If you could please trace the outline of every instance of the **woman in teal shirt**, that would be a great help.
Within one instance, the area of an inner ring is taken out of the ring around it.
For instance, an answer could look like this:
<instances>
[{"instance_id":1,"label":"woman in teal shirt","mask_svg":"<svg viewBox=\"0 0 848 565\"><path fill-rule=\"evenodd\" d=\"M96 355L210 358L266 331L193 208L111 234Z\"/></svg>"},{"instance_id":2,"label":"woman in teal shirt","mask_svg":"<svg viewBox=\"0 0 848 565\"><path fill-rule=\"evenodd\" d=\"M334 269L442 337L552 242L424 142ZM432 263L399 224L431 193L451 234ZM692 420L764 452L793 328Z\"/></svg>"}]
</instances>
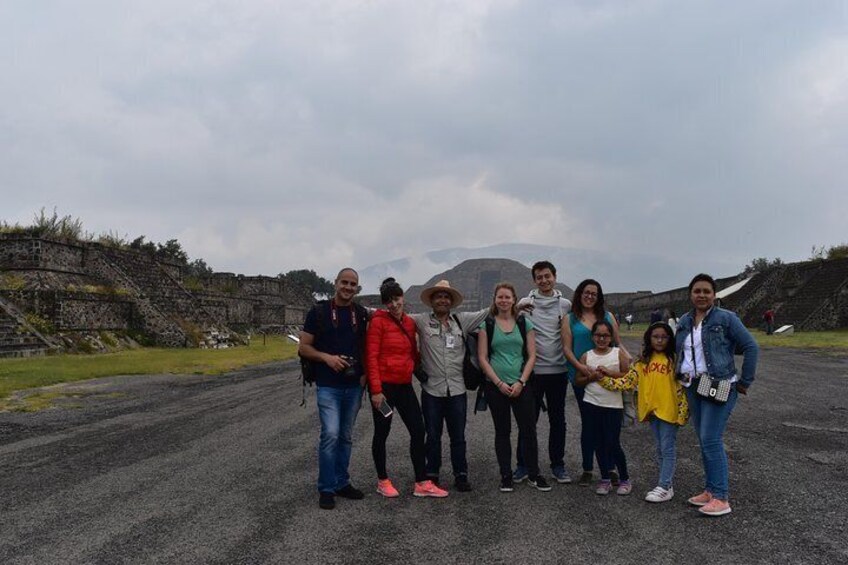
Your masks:
<instances>
[{"instance_id":1,"label":"woman in teal shirt","mask_svg":"<svg viewBox=\"0 0 848 565\"><path fill-rule=\"evenodd\" d=\"M513 482L510 410L515 415L528 472L528 483L540 491L550 491L551 487L539 473L535 399L531 391L526 390L535 362L535 334L532 323L523 316L518 317L516 308L517 296L514 287L508 283L500 283L496 286L490 315L480 327L478 342L478 356L481 368L487 379L485 392L495 428L495 448L501 476L500 490L507 493L513 491Z\"/></svg>"},{"instance_id":2,"label":"woman in teal shirt","mask_svg":"<svg viewBox=\"0 0 848 565\"><path fill-rule=\"evenodd\" d=\"M629 358L629 354L621 344L618 323L612 315L605 310L604 297L601 285L595 279L585 279L576 287L572 300L572 310L568 316L568 324L563 324L562 333L563 349L568 362L569 379L573 388L580 412L581 420L581 447L583 472L579 481L580 486L590 486L593 480L594 437L591 426L587 426L585 417L584 388L575 385L575 378L578 371L589 375L589 368L580 362L581 357L594 347L591 330L596 321L605 320L610 323L613 329L613 343L619 346ZM613 479L617 481L616 474Z\"/></svg>"}]
</instances>

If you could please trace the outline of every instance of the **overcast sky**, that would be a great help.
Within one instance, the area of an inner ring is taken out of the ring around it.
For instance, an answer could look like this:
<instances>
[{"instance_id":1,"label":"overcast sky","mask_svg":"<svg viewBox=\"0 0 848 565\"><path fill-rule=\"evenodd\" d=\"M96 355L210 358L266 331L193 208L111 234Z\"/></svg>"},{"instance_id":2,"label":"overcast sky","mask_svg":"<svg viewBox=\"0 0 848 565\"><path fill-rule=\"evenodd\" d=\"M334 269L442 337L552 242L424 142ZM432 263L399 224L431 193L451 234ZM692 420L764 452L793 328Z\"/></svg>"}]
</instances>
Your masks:
<instances>
[{"instance_id":1,"label":"overcast sky","mask_svg":"<svg viewBox=\"0 0 848 565\"><path fill-rule=\"evenodd\" d=\"M343 264L359 267L448 247L472 247L514 242L654 255L667 259L700 257L705 270L721 277L735 273L756 256L807 259L813 246L848 243L848 3L844 1L651 1L370 0L238 1L0 0L0 219L28 224L40 207L81 218L87 230L163 241L177 237L192 258L201 257L217 270L269 275L307 267L331 278ZM687 282L664 282L660 272L654 291ZM627 288L627 272L612 287Z\"/></svg>"}]
</instances>

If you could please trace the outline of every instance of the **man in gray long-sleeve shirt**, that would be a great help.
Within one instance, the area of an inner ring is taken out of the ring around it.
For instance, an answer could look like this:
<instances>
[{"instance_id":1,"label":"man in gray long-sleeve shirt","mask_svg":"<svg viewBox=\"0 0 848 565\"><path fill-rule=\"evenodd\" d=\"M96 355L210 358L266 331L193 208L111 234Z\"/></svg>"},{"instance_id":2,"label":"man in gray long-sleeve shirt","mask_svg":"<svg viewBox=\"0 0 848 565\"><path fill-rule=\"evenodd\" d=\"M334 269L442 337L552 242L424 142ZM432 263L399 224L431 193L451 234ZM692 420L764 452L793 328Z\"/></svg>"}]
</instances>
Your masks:
<instances>
[{"instance_id":1,"label":"man in gray long-sleeve shirt","mask_svg":"<svg viewBox=\"0 0 848 565\"><path fill-rule=\"evenodd\" d=\"M518 304L519 309L527 310L534 326L536 338L536 361L533 378L529 383L537 398L537 420L543 397L546 401L550 431L548 444L552 476L560 483L570 483L572 479L567 472L564 461L566 429L565 412L565 401L568 381L567 374L567 362L563 352L561 333L562 325L568 323L567 316L571 309L571 302L561 296L560 291L556 289L556 268L549 261L539 261L532 266L531 273L537 288L532 290L529 296L521 299ZM528 476L523 460L520 438L517 449L518 464L512 480L519 482Z\"/></svg>"},{"instance_id":2,"label":"man in gray long-sleeve shirt","mask_svg":"<svg viewBox=\"0 0 848 565\"><path fill-rule=\"evenodd\" d=\"M488 313L488 308L475 312L459 312L451 315L451 309L457 307L464 297L455 289L451 288L448 281L444 280L422 291L420 301L433 309L431 313L410 315L416 324L419 340L421 368L427 375L427 381L422 383L421 405L426 429L426 470L428 479L437 481L441 464L441 436L446 422L450 441L451 462L457 491L470 492L466 454L465 430L467 409L467 396L463 376L463 361L465 353L465 337L482 323Z\"/></svg>"}]
</instances>

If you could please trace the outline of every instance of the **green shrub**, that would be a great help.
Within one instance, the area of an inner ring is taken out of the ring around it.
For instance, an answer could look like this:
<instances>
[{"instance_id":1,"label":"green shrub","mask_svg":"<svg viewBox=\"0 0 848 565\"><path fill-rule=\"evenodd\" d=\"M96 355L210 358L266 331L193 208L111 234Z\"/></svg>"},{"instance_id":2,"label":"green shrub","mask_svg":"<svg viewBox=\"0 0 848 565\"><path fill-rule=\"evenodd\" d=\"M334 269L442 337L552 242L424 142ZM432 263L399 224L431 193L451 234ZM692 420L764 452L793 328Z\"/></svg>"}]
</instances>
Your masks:
<instances>
[{"instance_id":1,"label":"green shrub","mask_svg":"<svg viewBox=\"0 0 848 565\"><path fill-rule=\"evenodd\" d=\"M29 325L42 334L48 335L52 335L56 333L54 325L48 320L34 313L26 313L25 319Z\"/></svg>"},{"instance_id":2,"label":"green shrub","mask_svg":"<svg viewBox=\"0 0 848 565\"><path fill-rule=\"evenodd\" d=\"M0 280L0 287L4 290L18 291L24 289L26 285L26 281L23 277L9 273L4 275Z\"/></svg>"},{"instance_id":3,"label":"green shrub","mask_svg":"<svg viewBox=\"0 0 848 565\"><path fill-rule=\"evenodd\" d=\"M102 342L109 347L113 348L118 347L119 343L115 336L109 332L103 331L99 331L99 337Z\"/></svg>"},{"instance_id":4,"label":"green shrub","mask_svg":"<svg viewBox=\"0 0 848 565\"><path fill-rule=\"evenodd\" d=\"M199 278L192 276L190 276L185 278L183 282L183 286L188 290L193 292L197 292L205 290L203 285Z\"/></svg>"}]
</instances>

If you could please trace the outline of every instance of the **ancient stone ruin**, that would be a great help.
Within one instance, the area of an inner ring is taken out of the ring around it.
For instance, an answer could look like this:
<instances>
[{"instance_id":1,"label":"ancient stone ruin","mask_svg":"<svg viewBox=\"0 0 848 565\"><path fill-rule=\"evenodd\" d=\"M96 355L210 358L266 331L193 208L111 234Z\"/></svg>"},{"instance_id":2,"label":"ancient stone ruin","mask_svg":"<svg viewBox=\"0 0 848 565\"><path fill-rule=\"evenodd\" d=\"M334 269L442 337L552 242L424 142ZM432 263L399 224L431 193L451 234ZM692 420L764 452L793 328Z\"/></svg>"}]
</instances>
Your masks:
<instances>
[{"instance_id":1,"label":"ancient stone ruin","mask_svg":"<svg viewBox=\"0 0 848 565\"><path fill-rule=\"evenodd\" d=\"M117 248L91 242L66 242L28 236L0 234L0 355L25 356L40 354L63 345L55 336L65 334L91 335L106 331L125 334L145 343L169 347L225 347L242 341L248 332L256 331L280 333L288 327L300 325L309 302L289 291L281 279L263 276L250 277L226 273L215 273L201 280L186 280L184 265L160 260L145 252Z\"/></svg>"},{"instance_id":2,"label":"ancient stone ruin","mask_svg":"<svg viewBox=\"0 0 848 565\"><path fill-rule=\"evenodd\" d=\"M491 305L495 286L500 282L509 282L514 285L519 298L526 296L535 287L530 268L516 261L508 259L470 259L445 272L435 275L424 284L411 286L406 292L406 300L410 311L425 311L429 310L420 301L420 294L422 290L444 279L448 280L453 288L459 289L464 299L460 309L467 311L477 310ZM558 282L557 288L570 300L574 290Z\"/></svg>"},{"instance_id":3,"label":"ancient stone ruin","mask_svg":"<svg viewBox=\"0 0 848 565\"><path fill-rule=\"evenodd\" d=\"M848 259L816 260L781 265L748 277L741 276L718 279L717 284L722 306L737 313L747 327L761 326L763 313L770 308L774 310L777 325L793 325L798 331L818 331L848 327ZM609 305L620 317L632 312L637 322L646 322L649 318L650 312L656 308L666 312L674 310L679 316L691 309L687 286L659 293L641 293L634 295L612 295L607 297ZM741 283L741 287L729 293L721 292Z\"/></svg>"}]
</instances>

